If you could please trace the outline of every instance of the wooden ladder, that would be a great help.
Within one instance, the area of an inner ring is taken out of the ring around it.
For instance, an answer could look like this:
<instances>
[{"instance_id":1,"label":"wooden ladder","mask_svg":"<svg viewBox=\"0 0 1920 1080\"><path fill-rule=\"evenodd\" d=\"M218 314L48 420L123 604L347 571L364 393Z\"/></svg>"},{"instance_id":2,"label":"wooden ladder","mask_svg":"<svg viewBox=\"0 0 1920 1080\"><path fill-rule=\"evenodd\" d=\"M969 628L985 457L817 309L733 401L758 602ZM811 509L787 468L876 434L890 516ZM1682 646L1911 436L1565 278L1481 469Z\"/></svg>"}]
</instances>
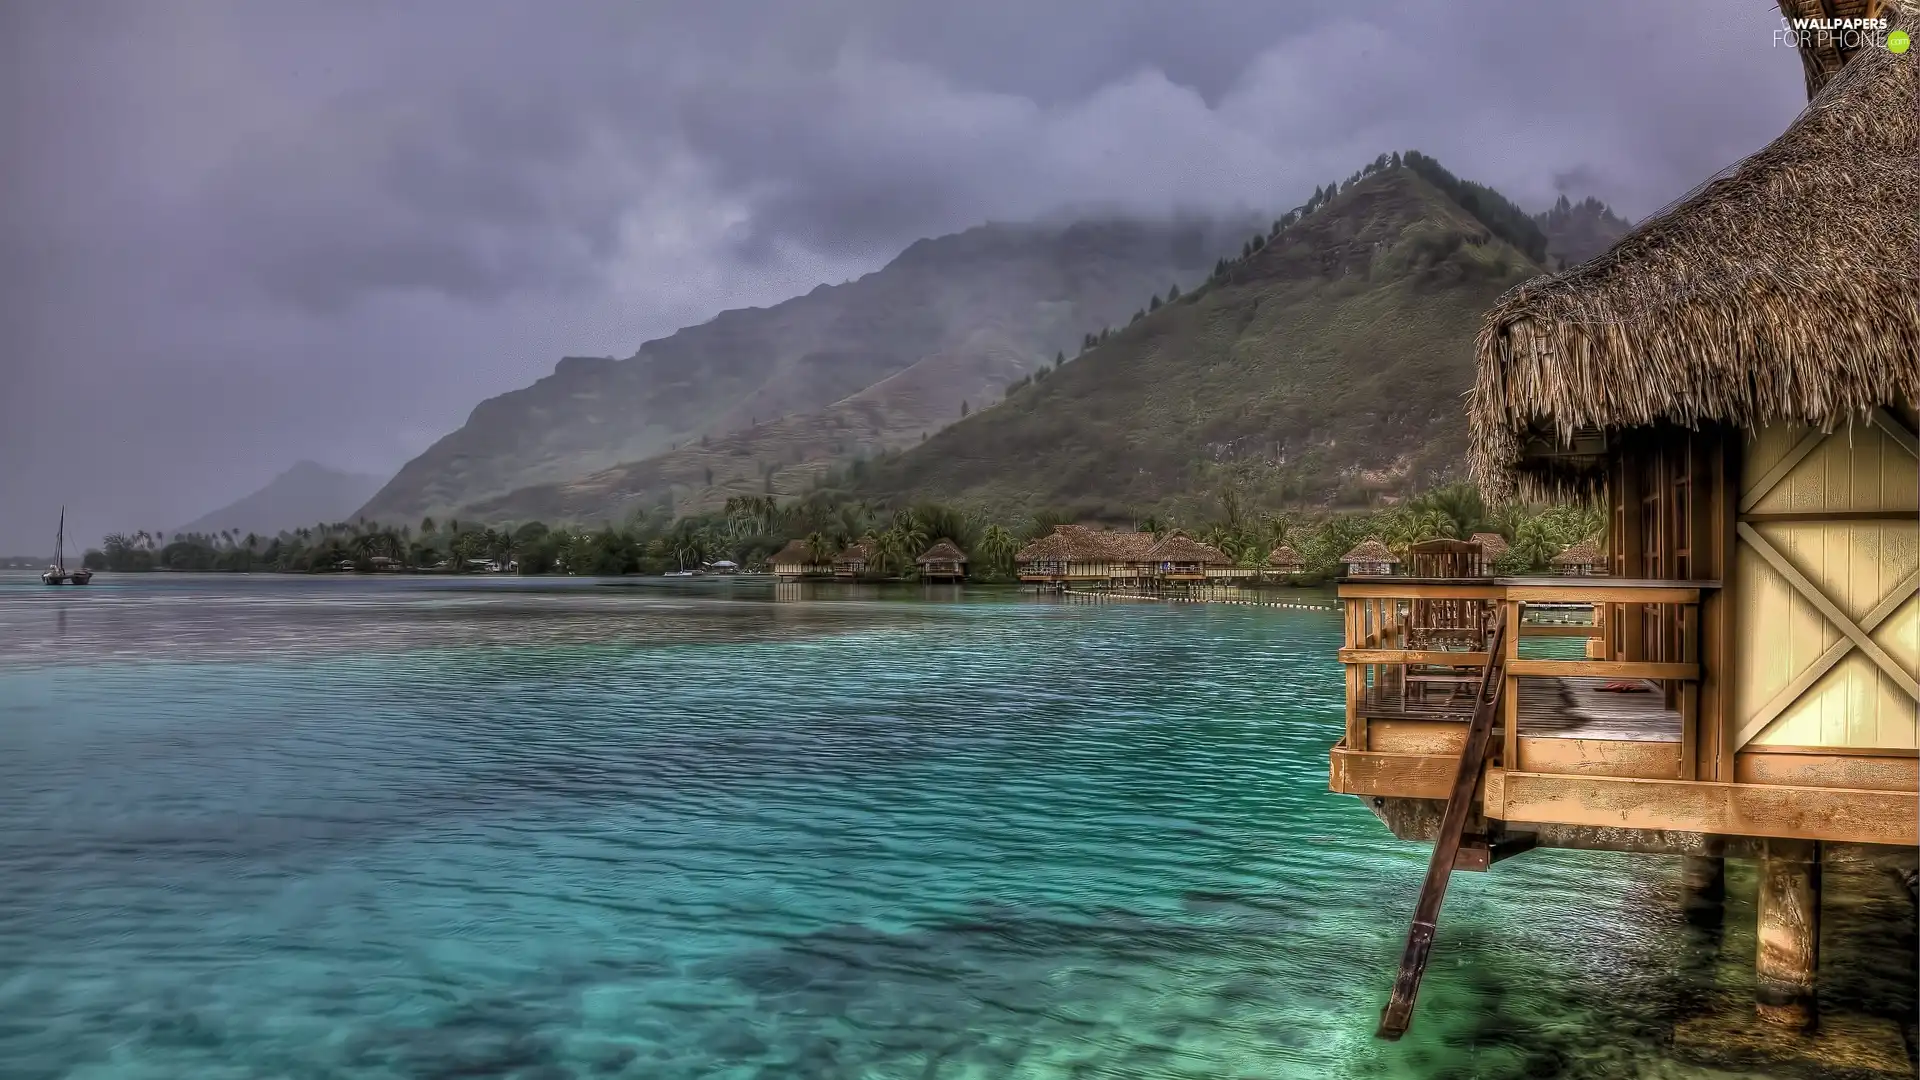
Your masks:
<instances>
[{"instance_id":1,"label":"wooden ladder","mask_svg":"<svg viewBox=\"0 0 1920 1080\"><path fill-rule=\"evenodd\" d=\"M1499 715L1505 683L1503 675L1506 637L1510 630L1503 612L1496 623L1479 683L1475 706L1449 798L1414 915L1392 996L1383 1012L1376 1036L1395 1041L1409 1029L1412 1014L1435 934L1436 923L1452 871L1461 852L1462 841L1492 739L1495 718Z\"/></svg>"}]
</instances>

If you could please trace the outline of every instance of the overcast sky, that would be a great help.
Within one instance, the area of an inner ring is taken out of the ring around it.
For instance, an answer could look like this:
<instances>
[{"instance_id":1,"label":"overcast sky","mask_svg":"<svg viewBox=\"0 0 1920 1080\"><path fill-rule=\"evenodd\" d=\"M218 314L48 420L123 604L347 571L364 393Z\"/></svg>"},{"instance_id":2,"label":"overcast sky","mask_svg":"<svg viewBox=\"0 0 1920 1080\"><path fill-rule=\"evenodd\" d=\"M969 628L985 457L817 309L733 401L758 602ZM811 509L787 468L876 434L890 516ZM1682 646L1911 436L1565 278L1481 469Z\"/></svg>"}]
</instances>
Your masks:
<instances>
[{"instance_id":1,"label":"overcast sky","mask_svg":"<svg viewBox=\"0 0 1920 1080\"><path fill-rule=\"evenodd\" d=\"M0 554L43 552L63 500L80 534L173 526L250 490L300 458L386 474L463 420L478 400L530 383L565 354L616 355L729 307L765 304L876 268L915 238L1072 207L1285 209L1382 151L1416 147L1538 209L1560 192L1603 197L1634 217L1651 212L1778 134L1804 102L1796 57L1769 44L1778 13L1768 0L1306 4L1264 0L702 0L701 4L594 0L320 3L63 0L0 5Z\"/></svg>"}]
</instances>

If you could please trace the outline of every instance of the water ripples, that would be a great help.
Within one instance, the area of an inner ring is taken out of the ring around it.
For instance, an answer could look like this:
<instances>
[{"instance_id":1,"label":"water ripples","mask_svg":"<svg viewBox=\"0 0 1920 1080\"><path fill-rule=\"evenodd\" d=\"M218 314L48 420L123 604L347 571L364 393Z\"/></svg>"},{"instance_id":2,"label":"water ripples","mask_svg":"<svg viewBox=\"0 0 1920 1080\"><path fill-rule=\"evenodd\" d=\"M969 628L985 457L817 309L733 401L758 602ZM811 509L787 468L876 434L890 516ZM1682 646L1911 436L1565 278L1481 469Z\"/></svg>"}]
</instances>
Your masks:
<instances>
[{"instance_id":1,"label":"water ripples","mask_svg":"<svg viewBox=\"0 0 1920 1080\"><path fill-rule=\"evenodd\" d=\"M1326 749L1341 725L1336 616L1237 607L777 600L766 590L169 579L57 599L0 585L0 972L0 1055L19 1076L579 1077L1269 1077L1681 1075L1663 1038L1689 998L1743 984L1737 962L1682 970L1690 945L1665 860L1537 852L1519 872L1469 876L1455 886L1414 1036L1391 1047L1370 1040L1426 855L1393 839L1355 802L1326 792Z\"/></svg>"}]
</instances>

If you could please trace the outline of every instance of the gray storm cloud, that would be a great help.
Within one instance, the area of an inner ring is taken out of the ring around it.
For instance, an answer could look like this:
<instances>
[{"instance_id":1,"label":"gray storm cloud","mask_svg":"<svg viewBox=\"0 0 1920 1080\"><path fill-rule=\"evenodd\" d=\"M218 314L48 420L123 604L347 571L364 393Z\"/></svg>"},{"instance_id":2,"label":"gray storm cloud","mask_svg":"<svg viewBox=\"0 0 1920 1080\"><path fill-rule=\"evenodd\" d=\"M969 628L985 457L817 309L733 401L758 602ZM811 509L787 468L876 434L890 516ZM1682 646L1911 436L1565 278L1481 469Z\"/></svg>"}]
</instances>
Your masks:
<instances>
[{"instance_id":1,"label":"gray storm cloud","mask_svg":"<svg viewBox=\"0 0 1920 1080\"><path fill-rule=\"evenodd\" d=\"M0 141L9 180L0 194L0 552L35 552L63 500L82 534L172 525L243 492L303 457L384 473L460 422L477 401L536 379L563 353L628 355L641 341L736 306L767 303L875 268L914 239L979 223L1082 210L1284 209L1383 150L1418 147L1530 204L1593 193L1636 215L1652 211L1777 134L1802 102L1796 58L1771 46L1772 8L1747 0L1691 4L1383 3L1362 11L1267 3L725 2L710 4L123 4L0 5Z\"/></svg>"}]
</instances>

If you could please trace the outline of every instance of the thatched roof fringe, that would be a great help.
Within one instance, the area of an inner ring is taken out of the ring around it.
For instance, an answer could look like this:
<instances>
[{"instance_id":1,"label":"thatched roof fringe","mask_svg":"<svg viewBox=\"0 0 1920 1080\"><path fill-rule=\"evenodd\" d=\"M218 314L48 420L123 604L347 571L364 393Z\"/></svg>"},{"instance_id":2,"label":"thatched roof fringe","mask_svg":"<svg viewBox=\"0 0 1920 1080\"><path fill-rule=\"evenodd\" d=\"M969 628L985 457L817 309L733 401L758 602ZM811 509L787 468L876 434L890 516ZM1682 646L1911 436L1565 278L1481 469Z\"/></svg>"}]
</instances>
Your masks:
<instances>
[{"instance_id":1,"label":"thatched roof fringe","mask_svg":"<svg viewBox=\"0 0 1920 1080\"><path fill-rule=\"evenodd\" d=\"M1509 292L1487 315L1477 341L1478 371L1470 409L1470 470L1488 497L1507 498L1522 487L1520 472L1539 472L1527 486L1537 493L1581 493L1600 482L1578 463L1522 464L1522 447L1538 432L1569 444L1576 429L1723 422L1751 428L1779 421L1807 423L1828 430L1889 404L1920 402L1920 60L1877 47L1854 55L1780 138L1646 222L1599 257L1557 276L1534 279ZM1920 30L1906 5L1887 4L1886 14L1897 29Z\"/></svg>"}]
</instances>

